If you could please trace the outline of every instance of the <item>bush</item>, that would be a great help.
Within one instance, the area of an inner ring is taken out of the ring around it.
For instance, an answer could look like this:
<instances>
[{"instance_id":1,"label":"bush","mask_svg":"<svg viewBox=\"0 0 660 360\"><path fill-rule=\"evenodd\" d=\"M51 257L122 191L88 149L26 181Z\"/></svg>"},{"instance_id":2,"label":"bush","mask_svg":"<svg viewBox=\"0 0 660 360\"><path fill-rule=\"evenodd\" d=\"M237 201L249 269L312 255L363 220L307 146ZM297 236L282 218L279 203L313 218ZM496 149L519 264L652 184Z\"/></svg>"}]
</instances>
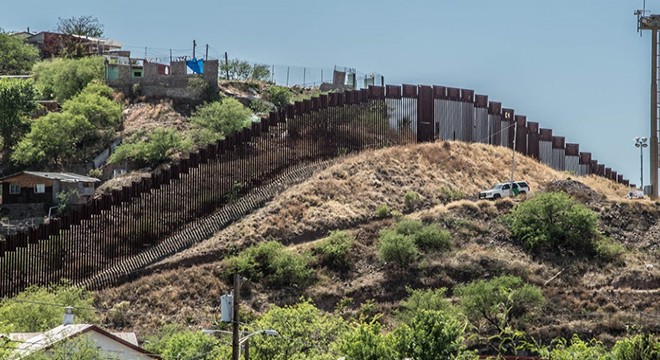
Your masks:
<instances>
[{"instance_id":1,"label":"bush","mask_svg":"<svg viewBox=\"0 0 660 360\"><path fill-rule=\"evenodd\" d=\"M246 127L250 126L252 113L249 109L242 105L238 100L231 98L226 98L221 101L212 102L199 107L191 117L191 122L200 128L208 130L212 134L214 134L214 141L216 141Z\"/></svg>"},{"instance_id":2,"label":"bush","mask_svg":"<svg viewBox=\"0 0 660 360\"><path fill-rule=\"evenodd\" d=\"M594 250L594 240L598 234L598 217L596 213L583 205L578 203L563 192L552 192L550 193L543 193L516 206L506 219L512 234L519 241L529 250L536 251L544 249L561 251L566 250L579 254L592 254Z\"/></svg>"},{"instance_id":3,"label":"bush","mask_svg":"<svg viewBox=\"0 0 660 360\"><path fill-rule=\"evenodd\" d=\"M161 356L164 360L187 359L216 359L218 355L217 351L221 343L214 337L199 331L195 331L183 328L179 328L175 325L167 325L157 334L149 338L144 345L145 349Z\"/></svg>"},{"instance_id":4,"label":"bush","mask_svg":"<svg viewBox=\"0 0 660 360\"><path fill-rule=\"evenodd\" d=\"M395 329L396 345L399 354L399 358L408 358L421 360L454 359L461 355L465 351L464 342L464 335L467 324L464 322L444 312L429 310L421 310L414 315L409 324L404 324Z\"/></svg>"},{"instance_id":5,"label":"bush","mask_svg":"<svg viewBox=\"0 0 660 360\"><path fill-rule=\"evenodd\" d=\"M93 125L98 129L117 129L121 123L122 106L110 98L106 96L110 89L110 97L112 93L110 88L106 86L97 84L91 84L80 93L64 103L62 107L62 111L75 115L82 115Z\"/></svg>"},{"instance_id":6,"label":"bush","mask_svg":"<svg viewBox=\"0 0 660 360\"><path fill-rule=\"evenodd\" d=\"M71 286L57 286L49 289L36 286L32 286L12 298L0 300L0 323L4 321L11 325L7 332L41 332L49 330L61 324L64 313L64 306L72 306L76 323L92 323L97 320L93 308L93 298L91 293L83 289ZM49 304L62 304L62 307L53 306Z\"/></svg>"},{"instance_id":7,"label":"bush","mask_svg":"<svg viewBox=\"0 0 660 360\"><path fill-rule=\"evenodd\" d=\"M600 236L595 242L595 251L597 256L601 259L605 261L610 262L617 261L624 252L625 252L625 248L620 244L612 240L610 237Z\"/></svg>"},{"instance_id":8,"label":"bush","mask_svg":"<svg viewBox=\"0 0 660 360\"><path fill-rule=\"evenodd\" d=\"M419 251L412 237L400 234L395 231L386 230L381 232L378 248L378 255L381 260L385 262L393 262L400 268L407 268L419 257Z\"/></svg>"},{"instance_id":9,"label":"bush","mask_svg":"<svg viewBox=\"0 0 660 360\"><path fill-rule=\"evenodd\" d=\"M221 62L219 72L226 77L227 71L229 74L229 79L240 80L244 80L267 81L270 77L271 74L268 65L260 64L251 64L246 61L237 59L233 59L228 62L229 63Z\"/></svg>"},{"instance_id":10,"label":"bush","mask_svg":"<svg viewBox=\"0 0 660 360\"><path fill-rule=\"evenodd\" d=\"M191 146L176 130L168 128L162 128L152 131L145 141L137 134L127 140L118 147L108 160L109 163L118 163L127 161L132 162L139 166L149 166L154 167L164 162L177 152L190 150Z\"/></svg>"},{"instance_id":11,"label":"bush","mask_svg":"<svg viewBox=\"0 0 660 360\"><path fill-rule=\"evenodd\" d=\"M417 192L413 191L409 191L405 193L404 198L404 203L406 207L410 210L414 210L419 205L421 198L419 194Z\"/></svg>"},{"instance_id":12,"label":"bush","mask_svg":"<svg viewBox=\"0 0 660 360\"><path fill-rule=\"evenodd\" d=\"M375 217L380 218L384 218L390 216L390 210L387 204L382 204L378 206L374 213Z\"/></svg>"},{"instance_id":13,"label":"bush","mask_svg":"<svg viewBox=\"0 0 660 360\"><path fill-rule=\"evenodd\" d=\"M427 250L446 250L450 248L452 244L451 235L448 230L441 229L436 225L429 225L425 226L413 235L415 243L420 249Z\"/></svg>"},{"instance_id":14,"label":"bush","mask_svg":"<svg viewBox=\"0 0 660 360\"><path fill-rule=\"evenodd\" d=\"M411 237L414 243L419 249L426 250L438 250L449 249L452 243L450 233L446 230L441 229L436 225L432 224L428 225L424 225L421 221L415 220L401 220L394 226L394 231L398 234Z\"/></svg>"},{"instance_id":15,"label":"bush","mask_svg":"<svg viewBox=\"0 0 660 360\"><path fill-rule=\"evenodd\" d=\"M349 254L354 242L353 238L347 231L333 231L329 236L320 241L316 248L320 262L327 266L342 270L350 267Z\"/></svg>"},{"instance_id":16,"label":"bush","mask_svg":"<svg viewBox=\"0 0 660 360\"><path fill-rule=\"evenodd\" d=\"M402 301L400 306L400 310L397 317L404 323L409 323L415 315L421 310L447 311L452 308L452 306L446 297L446 288L428 289L422 289L414 290L410 288L406 288L409 294L407 298Z\"/></svg>"},{"instance_id":17,"label":"bush","mask_svg":"<svg viewBox=\"0 0 660 360\"><path fill-rule=\"evenodd\" d=\"M394 340L394 336L385 336L381 334L382 325L375 319L368 323L360 323L356 326L344 334L338 342L338 349L341 355L345 355L347 359L376 360L391 360L400 359L396 353Z\"/></svg>"},{"instance_id":18,"label":"bush","mask_svg":"<svg viewBox=\"0 0 660 360\"><path fill-rule=\"evenodd\" d=\"M309 268L310 257L305 254L296 254L281 244L275 241L270 241L249 248L237 255L224 260L225 275L228 279L236 273L240 274L255 282L266 281L270 286L280 287L292 285L305 286L311 283L313 279L313 270Z\"/></svg>"},{"instance_id":19,"label":"bush","mask_svg":"<svg viewBox=\"0 0 660 360\"><path fill-rule=\"evenodd\" d=\"M541 349L539 352L542 358L556 360L572 360L595 359L604 359L607 355L607 351L603 344L593 338L589 343L582 340L576 335L574 335L569 342L562 338L553 340L552 344L553 348L552 351L545 349Z\"/></svg>"},{"instance_id":20,"label":"bush","mask_svg":"<svg viewBox=\"0 0 660 360\"><path fill-rule=\"evenodd\" d=\"M281 86L270 86L267 91L269 100L278 108L280 108L290 104L292 100L293 96L292 92L289 88Z\"/></svg>"},{"instance_id":21,"label":"bush","mask_svg":"<svg viewBox=\"0 0 660 360\"><path fill-rule=\"evenodd\" d=\"M642 334L631 337L622 339L616 342L611 351L613 360L655 360L660 359L660 342L657 337L651 334L641 335Z\"/></svg>"},{"instance_id":22,"label":"bush","mask_svg":"<svg viewBox=\"0 0 660 360\"><path fill-rule=\"evenodd\" d=\"M455 292L460 298L460 304L467 317L477 325L484 322L496 327L499 333L516 324L511 322L522 320L525 315L538 308L545 301L539 288L524 282L519 277L506 275L487 280L479 280L455 287Z\"/></svg>"},{"instance_id":23,"label":"bush","mask_svg":"<svg viewBox=\"0 0 660 360\"><path fill-rule=\"evenodd\" d=\"M44 99L55 99L61 103L79 93L88 84L94 80L105 81L104 70L104 59L101 57L86 57L77 60L60 58L36 63L33 69L36 81L35 80L36 87Z\"/></svg>"}]
</instances>

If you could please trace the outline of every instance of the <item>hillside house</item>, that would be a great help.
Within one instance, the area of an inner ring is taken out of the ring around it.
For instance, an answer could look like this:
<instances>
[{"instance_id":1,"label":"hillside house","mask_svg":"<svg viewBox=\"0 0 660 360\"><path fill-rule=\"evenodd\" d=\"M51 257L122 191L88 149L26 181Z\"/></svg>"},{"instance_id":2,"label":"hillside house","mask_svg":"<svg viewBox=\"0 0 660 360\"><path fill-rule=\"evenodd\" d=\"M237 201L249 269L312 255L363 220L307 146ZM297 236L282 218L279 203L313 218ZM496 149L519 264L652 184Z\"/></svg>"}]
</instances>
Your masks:
<instances>
[{"instance_id":1,"label":"hillside house","mask_svg":"<svg viewBox=\"0 0 660 360\"><path fill-rule=\"evenodd\" d=\"M8 357L12 359L20 359L37 354L43 354L48 355L55 351L55 347L65 341L71 341L70 351L74 352L80 349L80 346L91 346L96 347L104 358L125 360L134 359L139 360L160 359L160 357L145 350L138 345L136 334L132 332L126 333L112 333L98 326L91 324L74 324L72 313L68 309L63 324L43 333L12 333L5 336L11 341L19 344L15 351ZM77 342L74 340L82 340Z\"/></svg>"},{"instance_id":2,"label":"hillside house","mask_svg":"<svg viewBox=\"0 0 660 360\"><path fill-rule=\"evenodd\" d=\"M2 186L2 203L3 207L24 204L39 204L50 205L58 203L58 194L65 192L76 192L69 199L69 204L84 204L94 195L96 183L100 181L99 179L71 173L57 172L47 172L23 171L21 172L0 178L0 182Z\"/></svg>"},{"instance_id":3,"label":"hillside house","mask_svg":"<svg viewBox=\"0 0 660 360\"><path fill-rule=\"evenodd\" d=\"M26 38L22 35L26 42L33 45L39 49L41 59L61 56L69 52L73 52L75 48L79 47L83 55L88 55L103 54L121 48L121 44L116 41L108 39L95 38L84 36L64 34L44 31L31 35Z\"/></svg>"}]
</instances>

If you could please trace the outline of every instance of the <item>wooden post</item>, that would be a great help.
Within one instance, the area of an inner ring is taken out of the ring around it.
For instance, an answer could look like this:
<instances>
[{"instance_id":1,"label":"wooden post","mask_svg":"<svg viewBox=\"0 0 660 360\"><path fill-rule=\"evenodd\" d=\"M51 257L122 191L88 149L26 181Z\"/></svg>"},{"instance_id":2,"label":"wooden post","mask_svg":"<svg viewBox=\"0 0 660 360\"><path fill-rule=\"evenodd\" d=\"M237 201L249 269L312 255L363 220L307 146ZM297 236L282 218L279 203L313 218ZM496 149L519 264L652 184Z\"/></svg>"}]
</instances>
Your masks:
<instances>
[{"instance_id":1,"label":"wooden post","mask_svg":"<svg viewBox=\"0 0 660 360\"><path fill-rule=\"evenodd\" d=\"M657 199L659 194L658 173L658 97L658 77L658 28L652 28L652 51L651 104L650 145L649 149L650 151L650 180L652 188L651 197L653 199Z\"/></svg>"},{"instance_id":2,"label":"wooden post","mask_svg":"<svg viewBox=\"0 0 660 360\"><path fill-rule=\"evenodd\" d=\"M205 57L205 61L208 61L208 54L209 46L210 45L206 44Z\"/></svg>"}]
</instances>

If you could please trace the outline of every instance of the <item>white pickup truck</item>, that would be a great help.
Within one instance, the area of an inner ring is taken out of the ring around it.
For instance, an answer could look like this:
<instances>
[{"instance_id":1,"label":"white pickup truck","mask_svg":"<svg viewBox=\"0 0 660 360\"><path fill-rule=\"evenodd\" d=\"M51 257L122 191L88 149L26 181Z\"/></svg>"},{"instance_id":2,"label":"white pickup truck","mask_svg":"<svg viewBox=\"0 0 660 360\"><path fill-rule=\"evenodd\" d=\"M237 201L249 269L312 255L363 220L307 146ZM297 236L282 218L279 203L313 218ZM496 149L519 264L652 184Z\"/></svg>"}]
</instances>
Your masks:
<instances>
[{"instance_id":1,"label":"white pickup truck","mask_svg":"<svg viewBox=\"0 0 660 360\"><path fill-rule=\"evenodd\" d=\"M509 182L495 184L491 189L485 190L479 193L479 199L497 199L508 196L515 196L519 194L526 194L531 191L529 185L524 181L514 181L513 183Z\"/></svg>"}]
</instances>

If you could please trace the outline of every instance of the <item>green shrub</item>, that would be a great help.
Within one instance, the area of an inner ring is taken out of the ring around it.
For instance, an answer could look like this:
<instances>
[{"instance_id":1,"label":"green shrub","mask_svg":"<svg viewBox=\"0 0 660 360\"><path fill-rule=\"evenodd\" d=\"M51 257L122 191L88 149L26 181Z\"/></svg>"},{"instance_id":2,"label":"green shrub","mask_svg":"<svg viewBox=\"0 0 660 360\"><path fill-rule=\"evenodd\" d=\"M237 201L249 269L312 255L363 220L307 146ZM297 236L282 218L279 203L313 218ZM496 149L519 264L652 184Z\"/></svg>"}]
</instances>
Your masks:
<instances>
[{"instance_id":1,"label":"green shrub","mask_svg":"<svg viewBox=\"0 0 660 360\"><path fill-rule=\"evenodd\" d=\"M252 99L249 103L248 107L255 113L258 114L264 114L268 113L273 110L274 110L273 105L272 105L265 101L260 99Z\"/></svg>"},{"instance_id":2,"label":"green shrub","mask_svg":"<svg viewBox=\"0 0 660 360\"><path fill-rule=\"evenodd\" d=\"M506 218L509 228L514 238L521 242L526 248L533 251L544 250L567 250L577 254L592 254L594 250L594 241L598 234L598 214L561 192L551 192L538 195L516 206Z\"/></svg>"},{"instance_id":3,"label":"green shrub","mask_svg":"<svg viewBox=\"0 0 660 360\"><path fill-rule=\"evenodd\" d=\"M249 248L237 255L224 260L225 276L229 278L237 273L242 275L255 282L259 282L263 280L270 285L276 287L280 287L292 285L305 286L311 283L313 276L313 270L309 267L310 257L305 254L297 254L288 249L283 245L275 241L269 241Z\"/></svg>"},{"instance_id":4,"label":"green shrub","mask_svg":"<svg viewBox=\"0 0 660 360\"><path fill-rule=\"evenodd\" d=\"M350 263L349 254L354 242L353 238L347 231L333 231L329 236L320 241L316 248L320 262L324 265L338 269L346 269L350 267Z\"/></svg>"},{"instance_id":5,"label":"green shrub","mask_svg":"<svg viewBox=\"0 0 660 360\"><path fill-rule=\"evenodd\" d=\"M401 220L394 226L394 231L398 234L411 237L415 245L422 250L438 250L449 249L452 243L450 234L447 230L441 229L436 224L424 225L421 221L415 220Z\"/></svg>"},{"instance_id":6,"label":"green shrub","mask_svg":"<svg viewBox=\"0 0 660 360\"><path fill-rule=\"evenodd\" d=\"M595 359L593 360L607 359L607 349L598 341L595 338L588 342L581 340L577 335L573 335L573 337L568 341L562 338L553 340L552 345L553 349L551 351L547 349L541 349L539 352L542 358L556 360L574 360Z\"/></svg>"},{"instance_id":7,"label":"green shrub","mask_svg":"<svg viewBox=\"0 0 660 360\"><path fill-rule=\"evenodd\" d=\"M252 113L249 109L242 105L238 100L231 98L226 98L221 101L213 102L200 106L190 118L191 122L200 128L208 130L215 135L214 141L216 141L246 127L250 126Z\"/></svg>"},{"instance_id":8,"label":"green shrub","mask_svg":"<svg viewBox=\"0 0 660 360\"><path fill-rule=\"evenodd\" d=\"M393 332L396 339L396 348L401 359L406 358L422 360L453 359L457 358L466 350L464 345L465 331L467 326L466 322L459 319L445 312L432 310L419 310L412 318L408 324L404 324L400 326Z\"/></svg>"},{"instance_id":9,"label":"green shrub","mask_svg":"<svg viewBox=\"0 0 660 360\"><path fill-rule=\"evenodd\" d=\"M161 128L155 130L148 135L148 139L145 141L137 134L120 145L111 156L108 161L110 163L118 163L126 161L134 162L139 166L149 166L154 167L162 163L178 152L190 150L191 146L175 129L167 128Z\"/></svg>"},{"instance_id":10,"label":"green shrub","mask_svg":"<svg viewBox=\"0 0 660 360\"><path fill-rule=\"evenodd\" d=\"M87 57L79 59L63 59L59 58L36 63L33 69L36 87L44 99L55 99L61 103L79 93L88 84L93 80L104 81L104 61L103 57L98 56L96 57Z\"/></svg>"},{"instance_id":11,"label":"green shrub","mask_svg":"<svg viewBox=\"0 0 660 360\"><path fill-rule=\"evenodd\" d=\"M479 280L455 287L455 293L460 299L460 304L466 316L477 325L484 323L496 327L499 333L512 326L516 325L514 321L522 321L525 315L540 307L544 300L542 293L538 287L528 284L518 277L505 275L487 280Z\"/></svg>"},{"instance_id":12,"label":"green shrub","mask_svg":"<svg viewBox=\"0 0 660 360\"><path fill-rule=\"evenodd\" d=\"M419 257L419 250L415 244L414 240L411 236L403 235L391 230L386 230L381 232L378 248L378 255L381 260L385 262L393 262L400 268L407 268Z\"/></svg>"},{"instance_id":13,"label":"green shrub","mask_svg":"<svg viewBox=\"0 0 660 360\"><path fill-rule=\"evenodd\" d=\"M390 216L390 210L387 204L382 204L378 206L374 213L375 217L380 218L384 218Z\"/></svg>"},{"instance_id":14,"label":"green shrub","mask_svg":"<svg viewBox=\"0 0 660 360\"><path fill-rule=\"evenodd\" d=\"M394 340L394 336L381 334L382 325L377 320L373 320L367 323L363 322L358 324L343 335L338 342L338 349L341 355L345 355L347 359L376 360L391 360L400 359L396 353Z\"/></svg>"},{"instance_id":15,"label":"green shrub","mask_svg":"<svg viewBox=\"0 0 660 360\"><path fill-rule=\"evenodd\" d=\"M446 201L450 201L448 202L459 200L465 197L465 193L459 190L449 186L441 186L439 190L440 194L440 197Z\"/></svg>"},{"instance_id":16,"label":"green shrub","mask_svg":"<svg viewBox=\"0 0 660 360\"><path fill-rule=\"evenodd\" d=\"M406 207L410 210L414 210L420 203L421 198L419 194L417 192L413 191L407 191L404 196L404 203Z\"/></svg>"},{"instance_id":17,"label":"green shrub","mask_svg":"<svg viewBox=\"0 0 660 360\"><path fill-rule=\"evenodd\" d=\"M601 259L608 262L617 261L620 257L625 251L625 248L621 244L616 242L610 238L605 236L600 236L595 242L595 251L597 256Z\"/></svg>"},{"instance_id":18,"label":"green shrub","mask_svg":"<svg viewBox=\"0 0 660 360\"><path fill-rule=\"evenodd\" d=\"M202 332L184 328L180 328L175 325L166 325L159 333L149 338L144 345L145 349L159 355L165 360L186 359L209 359L217 359L220 342L218 339Z\"/></svg>"},{"instance_id":19,"label":"green shrub","mask_svg":"<svg viewBox=\"0 0 660 360\"><path fill-rule=\"evenodd\" d=\"M447 299L446 294L446 288L428 289L420 289L414 290L410 288L406 288L409 294L407 298L402 301L400 305L400 309L397 316L402 322L407 323L421 310L447 311L453 307ZM454 313L457 311L451 311Z\"/></svg>"},{"instance_id":20,"label":"green shrub","mask_svg":"<svg viewBox=\"0 0 660 360\"><path fill-rule=\"evenodd\" d=\"M651 334L647 334L643 335L639 334L631 337L621 339L615 343L611 350L613 360L655 360L660 359L660 342L657 337Z\"/></svg>"},{"instance_id":21,"label":"green shrub","mask_svg":"<svg viewBox=\"0 0 660 360\"><path fill-rule=\"evenodd\" d=\"M436 225L428 225L425 226L413 235L415 243L421 250L445 250L451 248L452 243L451 236L448 230L441 229Z\"/></svg>"},{"instance_id":22,"label":"green shrub","mask_svg":"<svg viewBox=\"0 0 660 360\"><path fill-rule=\"evenodd\" d=\"M92 293L77 287L69 286L56 286L49 289L43 287L31 286L14 297L0 300L0 326L3 321L11 325L8 332L41 332L46 331L61 324L65 306L72 306L76 323L95 322L96 316L93 307L93 298ZM61 307L49 305L51 304L62 304Z\"/></svg>"},{"instance_id":23,"label":"green shrub","mask_svg":"<svg viewBox=\"0 0 660 360\"><path fill-rule=\"evenodd\" d=\"M282 107L290 104L292 100L293 95L290 89L286 87L280 86L270 86L267 91L269 99L278 109Z\"/></svg>"}]
</instances>

